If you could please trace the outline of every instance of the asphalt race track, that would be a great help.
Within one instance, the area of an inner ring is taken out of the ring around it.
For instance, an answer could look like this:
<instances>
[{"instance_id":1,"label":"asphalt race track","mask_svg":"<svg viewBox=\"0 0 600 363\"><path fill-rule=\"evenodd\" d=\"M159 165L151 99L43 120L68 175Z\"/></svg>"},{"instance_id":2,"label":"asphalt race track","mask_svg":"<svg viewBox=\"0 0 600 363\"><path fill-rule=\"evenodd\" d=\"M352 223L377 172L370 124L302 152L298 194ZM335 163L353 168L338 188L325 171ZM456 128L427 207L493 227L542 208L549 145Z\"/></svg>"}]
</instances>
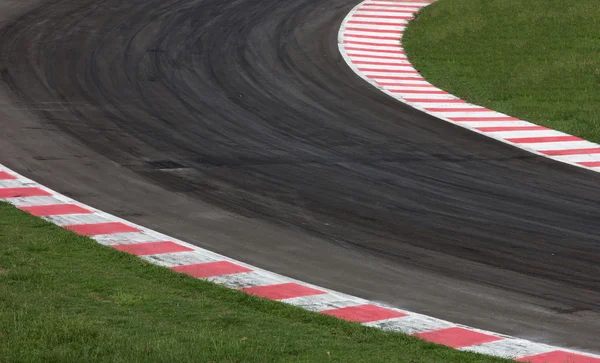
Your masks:
<instances>
[{"instance_id":1,"label":"asphalt race track","mask_svg":"<svg viewBox=\"0 0 600 363\"><path fill-rule=\"evenodd\" d=\"M348 68L337 49L338 24L358 0L104 0L0 0L0 163L73 198L119 216L257 266L320 285L452 321L538 341L600 352L600 174L547 160L455 127L413 110L371 87Z\"/></svg>"}]
</instances>

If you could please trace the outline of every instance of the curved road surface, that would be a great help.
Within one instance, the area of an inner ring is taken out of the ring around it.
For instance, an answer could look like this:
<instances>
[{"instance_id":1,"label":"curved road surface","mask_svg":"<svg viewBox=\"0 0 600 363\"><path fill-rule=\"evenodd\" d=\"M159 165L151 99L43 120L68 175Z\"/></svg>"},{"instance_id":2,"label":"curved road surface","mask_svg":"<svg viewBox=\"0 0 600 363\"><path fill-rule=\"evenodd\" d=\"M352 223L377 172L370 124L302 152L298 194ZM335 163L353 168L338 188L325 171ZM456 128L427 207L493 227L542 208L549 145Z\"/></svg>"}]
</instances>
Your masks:
<instances>
[{"instance_id":1,"label":"curved road surface","mask_svg":"<svg viewBox=\"0 0 600 363\"><path fill-rule=\"evenodd\" d=\"M0 121L0 161L19 172L90 205L238 259L306 281L453 321L526 338L600 352L600 175L540 158L413 111L368 85L348 68L336 50L338 25L357 0L229 0L29 0L0 0Z\"/></svg>"}]
</instances>

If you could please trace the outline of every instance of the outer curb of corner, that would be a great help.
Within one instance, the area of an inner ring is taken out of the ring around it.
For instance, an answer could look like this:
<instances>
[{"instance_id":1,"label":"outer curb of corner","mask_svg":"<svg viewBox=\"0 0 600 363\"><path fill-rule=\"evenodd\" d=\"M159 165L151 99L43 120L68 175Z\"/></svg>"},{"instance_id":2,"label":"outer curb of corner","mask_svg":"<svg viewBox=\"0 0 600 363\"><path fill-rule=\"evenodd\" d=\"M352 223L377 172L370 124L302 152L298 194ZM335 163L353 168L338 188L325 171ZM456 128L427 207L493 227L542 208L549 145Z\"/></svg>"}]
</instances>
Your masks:
<instances>
[{"instance_id":1,"label":"outer curb of corner","mask_svg":"<svg viewBox=\"0 0 600 363\"><path fill-rule=\"evenodd\" d=\"M425 80L412 65L404 53L401 42L402 33L417 11L435 1L427 0L417 1L367 0L354 7L343 21L338 34L339 50L347 64L356 74L381 91L397 100L423 112L442 120L531 153L592 171L600 172L600 145L566 133L548 128L470 103L446 92Z\"/></svg>"}]
</instances>

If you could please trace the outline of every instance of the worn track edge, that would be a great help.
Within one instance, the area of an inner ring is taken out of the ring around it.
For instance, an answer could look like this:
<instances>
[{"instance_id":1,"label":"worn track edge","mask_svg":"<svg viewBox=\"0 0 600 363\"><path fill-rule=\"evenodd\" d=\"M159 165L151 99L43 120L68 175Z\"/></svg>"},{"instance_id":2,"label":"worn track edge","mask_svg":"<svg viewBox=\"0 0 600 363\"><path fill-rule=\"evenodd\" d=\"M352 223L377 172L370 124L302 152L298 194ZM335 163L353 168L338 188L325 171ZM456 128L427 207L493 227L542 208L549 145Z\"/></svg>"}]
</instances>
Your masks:
<instances>
[{"instance_id":1,"label":"worn track edge","mask_svg":"<svg viewBox=\"0 0 600 363\"><path fill-rule=\"evenodd\" d=\"M94 239L100 244L138 255L149 262L248 293L297 306L312 311L327 314L373 327L417 336L425 340L453 347L457 349L524 361L555 363L569 361L596 363L600 362L600 356L543 344L462 325L401 309L379 302L367 300L303 282L238 261L130 222L81 203L35 182L0 164L0 199L30 213L62 227ZM341 40L349 18L356 12L357 6L343 22L340 32ZM352 65L341 47L347 61Z\"/></svg>"}]
</instances>

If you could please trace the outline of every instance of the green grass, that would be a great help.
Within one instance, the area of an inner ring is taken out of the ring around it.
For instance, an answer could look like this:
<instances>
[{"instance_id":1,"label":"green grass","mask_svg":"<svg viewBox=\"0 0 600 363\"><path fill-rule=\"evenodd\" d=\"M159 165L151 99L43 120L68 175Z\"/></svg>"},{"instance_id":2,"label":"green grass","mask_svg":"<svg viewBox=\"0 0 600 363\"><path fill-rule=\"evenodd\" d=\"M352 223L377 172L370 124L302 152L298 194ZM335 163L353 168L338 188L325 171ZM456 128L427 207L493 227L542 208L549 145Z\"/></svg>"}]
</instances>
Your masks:
<instances>
[{"instance_id":1,"label":"green grass","mask_svg":"<svg viewBox=\"0 0 600 363\"><path fill-rule=\"evenodd\" d=\"M22 212L7 204L0 202L0 362L7 362L252 362L507 362L499 359L457 351L404 335L385 332L251 296L148 264L137 257L121 253Z\"/></svg>"},{"instance_id":2,"label":"green grass","mask_svg":"<svg viewBox=\"0 0 600 363\"><path fill-rule=\"evenodd\" d=\"M523 119L600 143L600 20L600 8L598 0L582 0L574 1L552 0L441 0L421 10L419 16L408 26L403 42L410 60L426 79L437 86L471 102Z\"/></svg>"}]
</instances>

